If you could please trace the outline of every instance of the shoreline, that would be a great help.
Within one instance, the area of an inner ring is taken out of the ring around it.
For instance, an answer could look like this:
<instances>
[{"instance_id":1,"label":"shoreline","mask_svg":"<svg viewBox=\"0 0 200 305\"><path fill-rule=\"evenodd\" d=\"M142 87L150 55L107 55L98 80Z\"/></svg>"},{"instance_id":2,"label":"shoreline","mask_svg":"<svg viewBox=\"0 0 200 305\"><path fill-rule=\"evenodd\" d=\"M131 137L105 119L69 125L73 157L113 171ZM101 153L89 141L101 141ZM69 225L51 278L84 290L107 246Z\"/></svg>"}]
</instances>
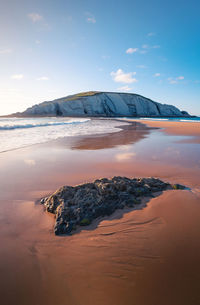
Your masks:
<instances>
[{"instance_id":1,"label":"shoreline","mask_svg":"<svg viewBox=\"0 0 200 305\"><path fill-rule=\"evenodd\" d=\"M189 136L193 137L188 140L184 140L188 143L200 143L200 124L197 122L187 122L157 121L149 120L142 120L138 121L137 119L125 118L127 119L110 117L109 118L105 117L97 118L99 117L88 117L89 119L94 120L109 120L117 122L126 123L130 125L138 124L138 126L140 125L142 130L150 131L154 129L163 129L165 133L173 135ZM45 142L30 144L17 148L10 149L0 152L0 154L9 152L28 148L32 146L43 145L50 145L57 142L66 141L69 143L78 142L79 140L84 142L86 140L90 138L97 139L106 136L111 138L113 134L117 134L121 131L122 132L125 130L130 130L127 124L123 125L117 126L114 127L120 129L120 131L110 132L106 132L98 134L83 135L59 137L59 138L48 140Z\"/></svg>"},{"instance_id":2,"label":"shoreline","mask_svg":"<svg viewBox=\"0 0 200 305\"><path fill-rule=\"evenodd\" d=\"M139 122L149 128L156 128L161 130L165 133L169 135L178 136L182 136L191 137L187 139L182 139L181 143L200 143L200 123L198 122L186 122L168 121L148 120L142 120L142 118ZM137 122L139 121L133 119L133 120L128 119L124 121L131 122Z\"/></svg>"},{"instance_id":3,"label":"shoreline","mask_svg":"<svg viewBox=\"0 0 200 305\"><path fill-rule=\"evenodd\" d=\"M73 143L80 143L85 142L87 143L85 147L88 145L90 141L94 141L97 146L96 149L99 149L98 144L98 140L102 138L106 138L107 140L106 147L101 147L106 148L122 144L129 144L133 143L143 137L147 136L150 131L157 128L152 127L148 127L143 124L139 122L133 122L121 120L113 119L113 121L118 122L124 123L126 124L113 127L118 130L114 132L108 132L88 134L84 135L68 136L61 137L54 139L48 140L45 142L30 144L17 148L10 149L5 151L1 151L0 154L8 153L13 152L20 150L32 148L42 145L47 146L52 146L66 143L68 148L75 149L85 149L77 146ZM136 129L141 131L140 135L132 136L134 135L130 133ZM123 137L121 136L123 133ZM111 141L110 143L109 145L109 141ZM95 149L94 147L91 149Z\"/></svg>"}]
</instances>

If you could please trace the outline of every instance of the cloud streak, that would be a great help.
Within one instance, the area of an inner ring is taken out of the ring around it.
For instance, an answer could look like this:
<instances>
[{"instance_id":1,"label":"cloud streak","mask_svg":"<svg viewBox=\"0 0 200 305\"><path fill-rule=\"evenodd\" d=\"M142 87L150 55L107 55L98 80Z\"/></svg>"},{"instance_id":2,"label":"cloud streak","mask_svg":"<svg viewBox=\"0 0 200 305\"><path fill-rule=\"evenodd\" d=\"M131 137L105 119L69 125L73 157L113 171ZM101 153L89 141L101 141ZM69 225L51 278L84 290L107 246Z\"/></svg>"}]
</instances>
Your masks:
<instances>
[{"instance_id":1,"label":"cloud streak","mask_svg":"<svg viewBox=\"0 0 200 305\"><path fill-rule=\"evenodd\" d=\"M184 76L179 76L175 78L171 77L170 77L167 79L170 84L175 84L180 83L180 81L184 80Z\"/></svg>"},{"instance_id":2,"label":"cloud streak","mask_svg":"<svg viewBox=\"0 0 200 305\"><path fill-rule=\"evenodd\" d=\"M131 54L135 53L146 54L149 50L154 49L159 49L160 47L160 45L155 45L151 46L146 44L144 44L140 47L142 48L129 48L126 50L126 54Z\"/></svg>"},{"instance_id":3,"label":"cloud streak","mask_svg":"<svg viewBox=\"0 0 200 305\"><path fill-rule=\"evenodd\" d=\"M34 23L38 22L43 20L43 16L38 14L39 13L29 13L28 16L30 20Z\"/></svg>"},{"instance_id":4,"label":"cloud streak","mask_svg":"<svg viewBox=\"0 0 200 305\"><path fill-rule=\"evenodd\" d=\"M12 49L8 48L0 48L0 54L8 54L12 53Z\"/></svg>"},{"instance_id":5,"label":"cloud streak","mask_svg":"<svg viewBox=\"0 0 200 305\"><path fill-rule=\"evenodd\" d=\"M159 49L160 47L160 45L155 45L151 46L146 44L144 44L143 43L142 48L147 50L148 49Z\"/></svg>"},{"instance_id":6,"label":"cloud streak","mask_svg":"<svg viewBox=\"0 0 200 305\"><path fill-rule=\"evenodd\" d=\"M138 48L128 48L126 51L127 54L132 54L138 51Z\"/></svg>"},{"instance_id":7,"label":"cloud streak","mask_svg":"<svg viewBox=\"0 0 200 305\"><path fill-rule=\"evenodd\" d=\"M22 74L15 74L11 76L11 79L18 80L22 80L24 77L24 75Z\"/></svg>"},{"instance_id":8,"label":"cloud streak","mask_svg":"<svg viewBox=\"0 0 200 305\"><path fill-rule=\"evenodd\" d=\"M43 76L36 79L39 81L45 81L49 80L49 78L45 76Z\"/></svg>"}]
</instances>

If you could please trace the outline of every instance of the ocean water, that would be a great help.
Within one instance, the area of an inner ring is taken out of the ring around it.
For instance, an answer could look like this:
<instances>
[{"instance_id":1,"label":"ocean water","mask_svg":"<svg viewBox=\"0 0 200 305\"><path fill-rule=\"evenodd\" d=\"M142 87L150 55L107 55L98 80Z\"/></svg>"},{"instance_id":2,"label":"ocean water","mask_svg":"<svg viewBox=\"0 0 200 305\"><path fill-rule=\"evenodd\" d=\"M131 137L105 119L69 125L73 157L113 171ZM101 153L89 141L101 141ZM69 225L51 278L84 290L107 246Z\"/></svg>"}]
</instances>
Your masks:
<instances>
[{"instance_id":1,"label":"ocean water","mask_svg":"<svg viewBox=\"0 0 200 305\"><path fill-rule=\"evenodd\" d=\"M47 117L42 118L0 118L0 153L29 146L35 144L47 142L59 138L70 136L90 135L94 134L111 133L119 131L119 127L128 123L122 122L122 120L131 119L131 118L117 118L120 120L106 119L98 119L98 120L87 118L69 118ZM200 116L195 118L132 118L134 120L151 120L168 121L193 122L200 123Z\"/></svg>"},{"instance_id":2,"label":"ocean water","mask_svg":"<svg viewBox=\"0 0 200 305\"><path fill-rule=\"evenodd\" d=\"M88 118L66 118L48 117L43 118L0 118L0 153L29 146L35 144L47 142L58 138L70 136L90 135L95 134L110 133L119 131L118 126L129 124L121 122L107 119L108 120L92 120Z\"/></svg>"}]
</instances>

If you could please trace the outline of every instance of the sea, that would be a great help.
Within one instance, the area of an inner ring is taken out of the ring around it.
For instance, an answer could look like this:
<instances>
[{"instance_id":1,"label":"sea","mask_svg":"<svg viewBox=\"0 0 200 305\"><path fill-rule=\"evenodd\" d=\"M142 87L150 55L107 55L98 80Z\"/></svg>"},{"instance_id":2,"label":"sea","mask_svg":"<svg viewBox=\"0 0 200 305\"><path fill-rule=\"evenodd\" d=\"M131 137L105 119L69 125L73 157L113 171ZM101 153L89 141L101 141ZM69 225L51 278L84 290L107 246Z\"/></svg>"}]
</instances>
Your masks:
<instances>
[{"instance_id":1,"label":"sea","mask_svg":"<svg viewBox=\"0 0 200 305\"><path fill-rule=\"evenodd\" d=\"M25 147L36 144L43 143L63 137L69 137L100 134L117 132L120 130L120 126L125 125L124 120L149 120L170 121L183 122L193 122L200 123L200 117L188 118L127 118L101 119L79 118L44 117L42 118L14 118L0 118L0 153Z\"/></svg>"}]
</instances>

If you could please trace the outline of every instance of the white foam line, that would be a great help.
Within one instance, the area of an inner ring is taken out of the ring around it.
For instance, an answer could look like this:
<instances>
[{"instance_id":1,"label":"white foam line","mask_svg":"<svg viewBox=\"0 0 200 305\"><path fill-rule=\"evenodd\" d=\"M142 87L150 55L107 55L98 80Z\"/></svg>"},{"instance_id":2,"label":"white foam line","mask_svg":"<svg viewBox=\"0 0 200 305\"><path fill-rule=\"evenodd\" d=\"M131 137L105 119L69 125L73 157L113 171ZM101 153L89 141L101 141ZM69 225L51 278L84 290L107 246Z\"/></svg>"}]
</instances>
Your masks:
<instances>
[{"instance_id":1,"label":"white foam line","mask_svg":"<svg viewBox=\"0 0 200 305\"><path fill-rule=\"evenodd\" d=\"M79 124L84 123L90 121L90 119L82 121L59 122L52 122L41 124L35 124L13 125L8 125L0 126L0 130L6 130L21 129L19 128L23 129L28 128L41 127L56 126L74 124Z\"/></svg>"}]
</instances>

